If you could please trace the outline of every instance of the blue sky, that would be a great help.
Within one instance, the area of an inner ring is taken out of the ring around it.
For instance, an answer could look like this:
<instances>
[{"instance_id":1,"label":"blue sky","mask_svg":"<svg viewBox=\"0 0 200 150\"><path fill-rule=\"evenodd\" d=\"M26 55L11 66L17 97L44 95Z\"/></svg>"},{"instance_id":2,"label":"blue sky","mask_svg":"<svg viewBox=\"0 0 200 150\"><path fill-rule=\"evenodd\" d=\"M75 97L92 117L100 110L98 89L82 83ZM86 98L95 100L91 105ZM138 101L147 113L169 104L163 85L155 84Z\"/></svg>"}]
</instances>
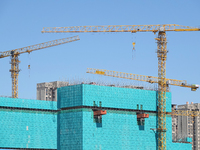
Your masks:
<instances>
[{"instance_id":1,"label":"blue sky","mask_svg":"<svg viewBox=\"0 0 200 150\"><path fill-rule=\"evenodd\" d=\"M200 11L199 7L200 1L196 0L189 1L183 0L175 0L162 1L158 0L150 1L133 1L129 0L125 1L113 0L108 1L104 0L67 1L63 0L36 0L32 1L22 0L0 0L0 41L0 51L6 51L56 39L78 35L81 40L76 42L66 44L37 51L27 54L20 55L20 67L21 71L19 75L19 97L36 99L36 85L37 83L78 78L84 78L108 80L114 80L107 77L99 77L85 73L88 67L93 68L105 69L137 74L157 76L157 56L155 52L157 47L154 38L157 36L152 33L82 33L78 34L64 33L60 34L52 33L41 33L42 27L82 26L80 25L139 25L162 24L176 24L200 27L200 21L199 17ZM190 83L195 83L200 84L200 72L199 68L200 46L200 32L167 32L168 46L169 51L167 61L167 78L186 80ZM189 88L175 87L171 86L172 98L172 103L182 104L187 101L192 102L199 102L200 90L192 93ZM4 58L0 60L1 73L0 88L0 95L11 96L11 75L9 71L10 67L10 58ZM136 50L132 53L132 42L136 42ZM27 69L30 63L31 69Z\"/></svg>"}]
</instances>

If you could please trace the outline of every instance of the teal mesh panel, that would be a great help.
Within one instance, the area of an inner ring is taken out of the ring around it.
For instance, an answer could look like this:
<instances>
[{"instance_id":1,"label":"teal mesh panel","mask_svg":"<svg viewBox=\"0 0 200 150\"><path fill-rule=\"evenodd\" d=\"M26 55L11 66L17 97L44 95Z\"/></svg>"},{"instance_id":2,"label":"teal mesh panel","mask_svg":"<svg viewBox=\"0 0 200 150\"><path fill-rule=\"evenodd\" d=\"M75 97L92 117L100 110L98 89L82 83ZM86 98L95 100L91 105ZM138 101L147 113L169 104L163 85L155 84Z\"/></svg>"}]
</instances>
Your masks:
<instances>
[{"instance_id":1,"label":"teal mesh panel","mask_svg":"<svg viewBox=\"0 0 200 150\"><path fill-rule=\"evenodd\" d=\"M63 122L59 125L61 129L60 140L61 149L92 150L134 150L155 150L157 147L157 135L156 130L157 116L154 114L150 114L149 118L145 118L145 125L141 126L137 125L137 117L134 112L114 111L108 110L106 115L102 115L102 123L95 122L93 116L92 110L88 109L82 109L83 113L74 111L72 112L61 113L62 118L65 118ZM140 110L142 104L143 110L149 110L156 111L157 105L157 92L145 90L124 88L113 87L92 85L87 85L78 85L69 87L59 88L60 96L60 107L68 107L84 105L89 106L93 106L95 100L95 103L98 107L101 101L103 107L122 108L133 109L137 109L137 103ZM169 115L166 120L167 126L167 149L174 150L178 148L179 149L187 150L191 149L191 144L183 143L172 143L171 118ZM167 111L171 113L171 93L167 93L167 99L166 103ZM77 122L77 118L79 121ZM80 147L78 146L83 145Z\"/></svg>"},{"instance_id":2,"label":"teal mesh panel","mask_svg":"<svg viewBox=\"0 0 200 150\"><path fill-rule=\"evenodd\" d=\"M61 150L82 150L82 133L83 129L82 122L83 122L82 111L78 110L71 110L67 111L63 111L58 115L59 121L59 132L60 134L58 136L58 149Z\"/></svg>"},{"instance_id":3,"label":"teal mesh panel","mask_svg":"<svg viewBox=\"0 0 200 150\"><path fill-rule=\"evenodd\" d=\"M153 114L149 114L149 118L145 118L145 125L141 126L137 125L137 117L135 113L126 112L120 111L107 111L107 114L102 116L102 123L100 124L93 122L93 111L84 111L83 114L83 150L94 150L96 149L107 150L157 150L157 136L156 129L156 123L157 117ZM167 129L168 127L167 134L167 149L172 150L191 150L191 144L181 143L172 143L171 118L168 115L167 120Z\"/></svg>"},{"instance_id":4,"label":"teal mesh panel","mask_svg":"<svg viewBox=\"0 0 200 150\"><path fill-rule=\"evenodd\" d=\"M46 112L26 110L6 109L0 108L0 136L0 147L27 148L53 149L64 150L126 150L155 150L157 146L157 137L156 130L157 116L154 114L149 114L149 118L146 118L144 126L139 126L137 123L137 117L135 112L115 111L107 110L107 114L102 116L102 123L96 123L93 117L93 113L91 109L63 110L56 114L52 112ZM93 106L93 102L99 106L101 101L102 107L135 109L143 107L143 110L150 110L155 111L157 107L157 92L145 90L124 88L113 87L82 84L64 87L58 89L58 103L54 102L38 100L15 99L9 98L0 98L0 106L43 109L55 110L59 108L78 106L86 105L89 106ZM172 143L172 131L171 118L169 115L166 120L167 126L167 149L174 150L180 149L183 150L191 150L191 144L183 143ZM167 100L166 105L168 113L171 111L171 93L167 93Z\"/></svg>"},{"instance_id":5,"label":"teal mesh panel","mask_svg":"<svg viewBox=\"0 0 200 150\"><path fill-rule=\"evenodd\" d=\"M0 106L11 107L29 108L41 109L45 109L56 110L57 108L57 102L53 101L36 100L27 99L11 98L4 97L0 97Z\"/></svg>"},{"instance_id":6,"label":"teal mesh panel","mask_svg":"<svg viewBox=\"0 0 200 150\"><path fill-rule=\"evenodd\" d=\"M128 109L137 109L137 104L139 104L139 106L143 105L143 110L149 110L156 111L157 107L157 92L155 91L136 89L127 88L111 87L107 86L89 85L83 85L83 105L92 106L93 106L93 101L95 101L98 105L101 100L102 104L102 107L123 108ZM171 93L167 93L166 108L167 112L171 112Z\"/></svg>"},{"instance_id":7,"label":"teal mesh panel","mask_svg":"<svg viewBox=\"0 0 200 150\"><path fill-rule=\"evenodd\" d=\"M82 104L82 85L72 85L74 86L69 86L58 88L57 93L58 91L58 108L68 107L77 106L81 106Z\"/></svg>"},{"instance_id":8,"label":"teal mesh panel","mask_svg":"<svg viewBox=\"0 0 200 150\"><path fill-rule=\"evenodd\" d=\"M0 143L0 147L24 148L31 148L50 149L56 149L57 147L57 115L52 113L31 111L8 109L0 109L0 136L1 134Z\"/></svg>"},{"instance_id":9,"label":"teal mesh panel","mask_svg":"<svg viewBox=\"0 0 200 150\"><path fill-rule=\"evenodd\" d=\"M0 136L1 134L0 143L0 147L23 148L28 148L51 149L57 149L57 114L50 111L50 112L27 110L23 110L15 109L16 107L19 108L41 109L56 110L57 108L57 102L37 100L22 99L18 99L10 98L0 97L0 106L7 107L13 107L9 109L0 108Z\"/></svg>"}]
</instances>

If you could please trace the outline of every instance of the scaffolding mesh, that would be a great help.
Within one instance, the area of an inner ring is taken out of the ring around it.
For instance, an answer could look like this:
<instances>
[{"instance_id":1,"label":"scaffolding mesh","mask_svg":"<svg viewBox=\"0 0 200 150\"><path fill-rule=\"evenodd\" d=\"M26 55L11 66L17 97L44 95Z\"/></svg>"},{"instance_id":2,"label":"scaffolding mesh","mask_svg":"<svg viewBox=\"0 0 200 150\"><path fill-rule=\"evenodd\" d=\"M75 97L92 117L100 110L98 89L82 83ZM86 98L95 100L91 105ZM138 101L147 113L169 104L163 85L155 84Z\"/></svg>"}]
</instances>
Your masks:
<instances>
[{"instance_id":1,"label":"scaffolding mesh","mask_svg":"<svg viewBox=\"0 0 200 150\"><path fill-rule=\"evenodd\" d=\"M148 113L150 118L145 118L144 125L138 125L136 112L121 110L113 110L118 108L123 109L138 109L144 111L157 111L157 93L156 88L146 88L150 90L146 90L144 86L125 83L121 82L119 83L94 81L70 80L70 85L57 89L58 101L50 101L23 99L15 99L7 97L0 97L0 135L1 133L0 144L0 148L35 149L53 149L64 150L68 149L73 150L107 150L111 149L120 150L133 150L131 149L142 150L146 149L153 150L157 149L157 113ZM171 150L179 149L183 150L190 149L191 145L184 143L172 143L171 115L167 115L167 148ZM101 106L110 108L105 115L101 116L101 122L95 122L92 108L75 108L79 106L86 106L91 107L95 104L98 108ZM167 111L171 113L171 93L167 92Z\"/></svg>"}]
</instances>

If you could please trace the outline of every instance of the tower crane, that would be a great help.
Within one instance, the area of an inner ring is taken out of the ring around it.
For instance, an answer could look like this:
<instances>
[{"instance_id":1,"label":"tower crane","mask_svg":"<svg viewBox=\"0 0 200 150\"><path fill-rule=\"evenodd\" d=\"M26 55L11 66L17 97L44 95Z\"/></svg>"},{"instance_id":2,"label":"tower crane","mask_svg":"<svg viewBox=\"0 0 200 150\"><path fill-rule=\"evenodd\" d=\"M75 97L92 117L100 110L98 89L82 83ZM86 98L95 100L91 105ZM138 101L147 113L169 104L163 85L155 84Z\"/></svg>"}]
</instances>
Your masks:
<instances>
[{"instance_id":1,"label":"tower crane","mask_svg":"<svg viewBox=\"0 0 200 150\"><path fill-rule=\"evenodd\" d=\"M18 76L20 71L19 66L20 61L19 60L18 56L23 53L29 53L33 51L42 49L59 45L75 41L80 40L79 37L80 36L74 36L72 37L59 39L42 43L29 46L20 48L7 51L1 52L0 53L0 58L11 57L11 69L10 69L12 81L12 98L18 98Z\"/></svg>"},{"instance_id":2,"label":"tower crane","mask_svg":"<svg viewBox=\"0 0 200 150\"><path fill-rule=\"evenodd\" d=\"M166 32L169 31L200 31L200 28L193 27L174 24L160 24L156 25L110 25L88 26L81 26L59 27L45 27L42 29L42 33L77 33L84 32L82 33L89 32L129 32L133 33L140 32L152 32L154 33L158 32L158 36L159 37L155 38L157 41L157 46L158 68L158 81L159 79L158 86L158 132L158 150L166 150L166 112L166 80L166 70L167 48L167 43Z\"/></svg>"},{"instance_id":3,"label":"tower crane","mask_svg":"<svg viewBox=\"0 0 200 150\"><path fill-rule=\"evenodd\" d=\"M158 77L143 75L129 73L114 71L103 69L87 68L87 69L86 73L95 74L106 76L114 77L118 78L134 80L147 82L152 83L158 83L160 82ZM187 82L188 81L184 80L168 79L166 78L165 86L168 87L170 85L178 86L183 87L191 88L192 91L196 91L199 87L199 85L195 84L187 84Z\"/></svg>"},{"instance_id":4,"label":"tower crane","mask_svg":"<svg viewBox=\"0 0 200 150\"><path fill-rule=\"evenodd\" d=\"M173 110L171 113L171 115L178 116L187 116L196 117L200 117L200 111L194 111L180 110Z\"/></svg>"}]
</instances>

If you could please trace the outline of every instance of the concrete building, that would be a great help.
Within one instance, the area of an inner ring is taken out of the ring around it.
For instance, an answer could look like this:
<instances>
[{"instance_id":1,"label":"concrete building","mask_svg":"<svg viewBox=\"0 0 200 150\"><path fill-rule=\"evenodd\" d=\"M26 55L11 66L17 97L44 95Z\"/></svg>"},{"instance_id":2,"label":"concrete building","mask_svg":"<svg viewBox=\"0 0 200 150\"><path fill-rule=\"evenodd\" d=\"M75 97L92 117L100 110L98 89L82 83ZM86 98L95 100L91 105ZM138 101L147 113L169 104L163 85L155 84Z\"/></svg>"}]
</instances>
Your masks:
<instances>
[{"instance_id":1,"label":"concrete building","mask_svg":"<svg viewBox=\"0 0 200 150\"><path fill-rule=\"evenodd\" d=\"M37 99L40 100L53 101L57 101L57 88L63 87L64 86L68 86L68 82L54 81L56 82L50 82L38 83L37 86Z\"/></svg>"},{"instance_id":2,"label":"concrete building","mask_svg":"<svg viewBox=\"0 0 200 150\"><path fill-rule=\"evenodd\" d=\"M26 99L19 99L0 97L0 126L1 128L0 149L6 149L49 150L154 150L158 149L157 114L157 91L151 90L138 89L110 86L103 86L92 84L78 84L57 88L57 101L30 100ZM166 118L166 148L169 150L191 150L191 145L187 141L184 143L172 142L172 120L170 114ZM167 92L166 107L166 112L171 112L171 93ZM106 113L102 115L97 113L98 110L106 112ZM148 117L143 118L137 116L143 116L143 114ZM98 117L95 116L96 113Z\"/></svg>"},{"instance_id":3,"label":"concrete building","mask_svg":"<svg viewBox=\"0 0 200 150\"><path fill-rule=\"evenodd\" d=\"M179 140L183 139L187 137L193 138L192 139L192 149L195 150L200 150L200 117L182 116L178 116L178 136L177 136ZM187 101L187 103L183 105L178 105L178 110L184 110L195 111L199 111L200 109L200 103L195 103L195 105L192 101L190 105Z\"/></svg>"},{"instance_id":4,"label":"concrete building","mask_svg":"<svg viewBox=\"0 0 200 150\"><path fill-rule=\"evenodd\" d=\"M172 115L172 139L173 141L177 141L177 135L178 129L177 131L178 121L178 116L176 116ZM171 107L172 105L172 110L176 110L177 108L176 109L176 104L172 104Z\"/></svg>"}]
</instances>

